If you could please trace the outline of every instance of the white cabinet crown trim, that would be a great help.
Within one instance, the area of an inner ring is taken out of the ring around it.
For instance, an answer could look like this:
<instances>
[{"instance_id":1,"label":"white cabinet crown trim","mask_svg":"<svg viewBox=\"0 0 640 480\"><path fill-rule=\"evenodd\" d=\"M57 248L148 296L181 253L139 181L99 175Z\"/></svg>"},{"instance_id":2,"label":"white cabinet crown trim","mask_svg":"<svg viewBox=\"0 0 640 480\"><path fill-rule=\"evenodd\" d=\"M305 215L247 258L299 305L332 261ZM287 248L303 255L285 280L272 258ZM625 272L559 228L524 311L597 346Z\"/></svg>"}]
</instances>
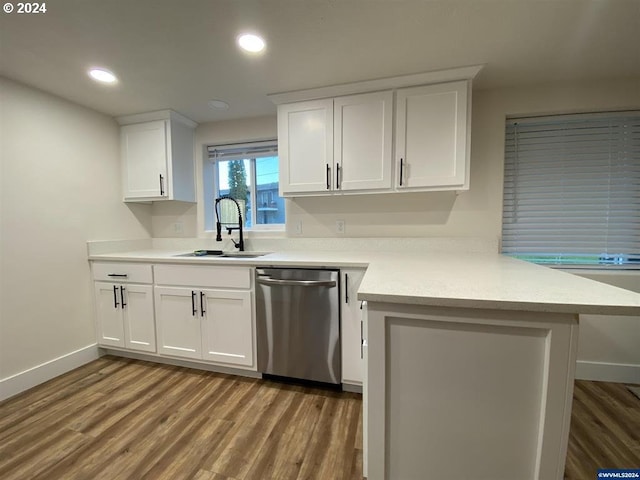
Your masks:
<instances>
[{"instance_id":1,"label":"white cabinet crown trim","mask_svg":"<svg viewBox=\"0 0 640 480\"><path fill-rule=\"evenodd\" d=\"M476 65L428 72L356 82L317 88L270 94L266 96L276 105L309 100L327 98L399 88L440 83L463 80L472 80L482 69L485 65Z\"/></svg>"},{"instance_id":2,"label":"white cabinet crown trim","mask_svg":"<svg viewBox=\"0 0 640 480\"><path fill-rule=\"evenodd\" d=\"M157 111L130 115L121 116L116 119L120 125L127 125L159 120L166 120L170 119L178 121L192 128L196 128L198 124L186 117L172 110L161 110Z\"/></svg>"}]
</instances>

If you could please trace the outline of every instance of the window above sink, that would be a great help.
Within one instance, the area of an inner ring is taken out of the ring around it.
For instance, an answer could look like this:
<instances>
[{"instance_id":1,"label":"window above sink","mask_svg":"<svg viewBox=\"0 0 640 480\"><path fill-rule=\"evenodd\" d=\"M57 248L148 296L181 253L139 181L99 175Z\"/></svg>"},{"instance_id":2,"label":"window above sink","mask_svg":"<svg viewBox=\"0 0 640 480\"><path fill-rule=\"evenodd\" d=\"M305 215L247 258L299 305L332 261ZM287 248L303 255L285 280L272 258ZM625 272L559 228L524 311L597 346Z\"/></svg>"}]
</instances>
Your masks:
<instances>
[{"instance_id":1,"label":"window above sink","mask_svg":"<svg viewBox=\"0 0 640 480\"><path fill-rule=\"evenodd\" d=\"M237 200L243 209L244 230L284 230L285 218L284 199L279 196L279 160L276 140L252 142L238 144L212 145L207 147L206 153L207 157L204 162L203 188L205 201L205 231L215 230L215 216L213 204L215 198L228 195ZM226 212L220 211L223 216Z\"/></svg>"}]
</instances>

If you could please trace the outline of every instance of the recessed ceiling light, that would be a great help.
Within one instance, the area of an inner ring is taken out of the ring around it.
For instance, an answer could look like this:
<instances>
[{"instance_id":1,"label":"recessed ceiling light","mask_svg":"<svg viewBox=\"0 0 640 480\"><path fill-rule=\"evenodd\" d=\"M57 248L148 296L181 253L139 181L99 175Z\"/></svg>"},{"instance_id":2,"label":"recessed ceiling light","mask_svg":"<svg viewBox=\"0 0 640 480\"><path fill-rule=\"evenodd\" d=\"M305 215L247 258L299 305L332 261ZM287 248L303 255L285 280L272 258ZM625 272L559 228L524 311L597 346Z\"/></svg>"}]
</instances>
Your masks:
<instances>
[{"instance_id":1,"label":"recessed ceiling light","mask_svg":"<svg viewBox=\"0 0 640 480\"><path fill-rule=\"evenodd\" d=\"M265 47L265 43L264 39L257 35L253 34L243 34L237 37L238 44L242 49L248 52L255 53L261 52Z\"/></svg>"},{"instance_id":2,"label":"recessed ceiling light","mask_svg":"<svg viewBox=\"0 0 640 480\"><path fill-rule=\"evenodd\" d=\"M228 103L221 100L214 99L209 101L208 104L210 107L216 110L227 110L229 109L229 105Z\"/></svg>"},{"instance_id":3,"label":"recessed ceiling light","mask_svg":"<svg viewBox=\"0 0 640 480\"><path fill-rule=\"evenodd\" d=\"M99 82L108 84L112 84L117 82L117 77L111 72L105 69L101 68L94 68L90 69L88 73L91 78Z\"/></svg>"}]
</instances>

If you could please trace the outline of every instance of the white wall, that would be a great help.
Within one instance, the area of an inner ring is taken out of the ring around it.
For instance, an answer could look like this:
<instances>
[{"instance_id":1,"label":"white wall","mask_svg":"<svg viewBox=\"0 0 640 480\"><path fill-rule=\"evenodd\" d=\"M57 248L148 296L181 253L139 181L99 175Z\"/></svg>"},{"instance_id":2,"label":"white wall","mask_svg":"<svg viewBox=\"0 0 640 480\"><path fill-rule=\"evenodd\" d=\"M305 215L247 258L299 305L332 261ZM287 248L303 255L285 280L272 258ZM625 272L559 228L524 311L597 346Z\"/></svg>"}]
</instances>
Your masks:
<instances>
[{"instance_id":1,"label":"white wall","mask_svg":"<svg viewBox=\"0 0 640 480\"><path fill-rule=\"evenodd\" d=\"M114 119L40 91L0 78L1 229L0 260L0 380L7 378L96 343L92 297L86 240L135 238L149 238L151 230L151 211L148 205L126 206L121 200L119 157L119 129ZM96 95L109 94L106 90L96 89Z\"/></svg>"}]
</instances>

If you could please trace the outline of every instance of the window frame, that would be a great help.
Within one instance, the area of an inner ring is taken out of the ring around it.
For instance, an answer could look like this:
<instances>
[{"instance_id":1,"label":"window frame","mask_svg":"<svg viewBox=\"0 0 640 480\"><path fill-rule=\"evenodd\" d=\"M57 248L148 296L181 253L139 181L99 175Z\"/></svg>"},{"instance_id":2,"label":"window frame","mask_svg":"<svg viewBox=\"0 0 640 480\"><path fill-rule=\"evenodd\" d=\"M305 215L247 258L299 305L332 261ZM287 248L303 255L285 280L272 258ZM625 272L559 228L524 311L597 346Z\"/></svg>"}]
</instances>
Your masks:
<instances>
[{"instance_id":1,"label":"window frame","mask_svg":"<svg viewBox=\"0 0 640 480\"><path fill-rule=\"evenodd\" d=\"M211 165L212 171L211 179L212 183L209 187L212 193L212 201L220 196L219 185L219 175L220 162L232 160L237 160L240 158L217 159L211 155L212 150L218 149L223 150L227 150L239 147L246 147L272 145L275 149L275 153L271 155L264 155L254 156L248 155L241 160L249 162L249 167L247 172L249 179L249 193L251 205L251 226L247 228L246 223L248 219L244 219L245 223L243 230L247 232L284 232L286 225L286 208L283 203L285 222L279 223L261 224L257 223L257 177L256 160L261 158L278 157L278 144L277 139L269 139L265 140L241 142L237 143L212 144L205 146L205 161ZM212 207L210 210L211 214L207 215L207 208L205 211L205 232L213 232L213 226L215 223L215 213ZM205 202L207 195L207 185L205 185ZM206 178L202 182L206 182ZM210 224L211 228L207 228ZM209 216L213 218L206 218Z\"/></svg>"}]
</instances>

